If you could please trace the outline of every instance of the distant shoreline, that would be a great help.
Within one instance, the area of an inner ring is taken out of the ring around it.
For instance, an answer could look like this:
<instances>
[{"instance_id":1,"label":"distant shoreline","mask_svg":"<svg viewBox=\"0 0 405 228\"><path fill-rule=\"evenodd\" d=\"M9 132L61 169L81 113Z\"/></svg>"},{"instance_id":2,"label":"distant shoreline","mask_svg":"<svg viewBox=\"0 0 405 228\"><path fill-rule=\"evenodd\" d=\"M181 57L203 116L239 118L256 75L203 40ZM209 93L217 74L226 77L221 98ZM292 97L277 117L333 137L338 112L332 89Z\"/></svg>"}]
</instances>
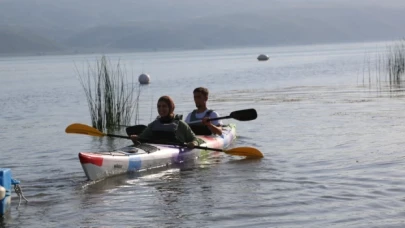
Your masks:
<instances>
[{"instance_id":1,"label":"distant shoreline","mask_svg":"<svg viewBox=\"0 0 405 228\"><path fill-rule=\"evenodd\" d=\"M165 52L192 51L214 50L229 49L257 48L285 47L300 46L330 45L339 44L351 44L376 43L383 43L394 42L397 40L366 40L362 41L353 41L331 42L305 43L297 44L293 44L285 45L287 44L273 45L258 45L236 46L215 47L195 48L178 48L156 49L151 49L153 48L145 49L121 50L117 50L111 49L103 51L101 50L92 50L70 51L69 50L63 51L47 52L25 53L0 53L0 58L13 57L22 57L45 56L55 56L78 55L90 55L94 54L97 55L101 55L127 53L142 53ZM259 52L254 54L260 54Z\"/></svg>"}]
</instances>

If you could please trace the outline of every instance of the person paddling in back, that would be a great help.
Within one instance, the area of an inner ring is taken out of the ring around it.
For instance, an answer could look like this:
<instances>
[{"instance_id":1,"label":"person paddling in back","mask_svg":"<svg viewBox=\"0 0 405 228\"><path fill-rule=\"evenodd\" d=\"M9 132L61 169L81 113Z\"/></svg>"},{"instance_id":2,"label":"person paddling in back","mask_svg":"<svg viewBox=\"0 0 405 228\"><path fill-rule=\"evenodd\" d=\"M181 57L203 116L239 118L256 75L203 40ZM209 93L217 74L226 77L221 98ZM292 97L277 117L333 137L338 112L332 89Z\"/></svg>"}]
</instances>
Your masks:
<instances>
[{"instance_id":1,"label":"person paddling in back","mask_svg":"<svg viewBox=\"0 0 405 228\"><path fill-rule=\"evenodd\" d=\"M218 120L209 121L209 119L214 118L218 118L219 114L216 112L207 108L207 104L209 92L207 88L202 87L198 87L193 91L195 106L196 104L197 109L189 113L185 121L189 124L192 130L198 135L209 135L211 134L222 135L222 121ZM196 121L198 123L192 123Z\"/></svg>"},{"instance_id":2,"label":"person paddling in back","mask_svg":"<svg viewBox=\"0 0 405 228\"><path fill-rule=\"evenodd\" d=\"M181 120L176 118L174 114L175 105L172 99L168 96L163 96L159 98L157 105L157 109L159 114L159 117L147 126L147 127L141 134L137 135L130 135L131 140L136 144L143 140L149 140L164 143L164 142L171 143L182 143L186 144L188 148L193 148L199 145L198 141L195 135L189 126L185 122Z\"/></svg>"}]
</instances>

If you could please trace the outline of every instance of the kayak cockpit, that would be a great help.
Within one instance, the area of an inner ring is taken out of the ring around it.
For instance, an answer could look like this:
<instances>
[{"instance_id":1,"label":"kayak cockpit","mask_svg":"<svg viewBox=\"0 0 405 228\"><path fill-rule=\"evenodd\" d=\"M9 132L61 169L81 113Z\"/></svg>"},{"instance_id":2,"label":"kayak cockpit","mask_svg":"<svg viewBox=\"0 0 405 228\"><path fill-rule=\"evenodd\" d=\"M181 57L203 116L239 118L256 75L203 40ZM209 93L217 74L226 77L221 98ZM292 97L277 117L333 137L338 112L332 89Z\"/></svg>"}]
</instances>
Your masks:
<instances>
[{"instance_id":1,"label":"kayak cockpit","mask_svg":"<svg viewBox=\"0 0 405 228\"><path fill-rule=\"evenodd\" d=\"M144 143L140 143L142 144L132 145L128 146L120 149L120 151L126 152L127 153L136 154L140 154L145 153L149 154L160 150L160 148L156 147L156 146Z\"/></svg>"}]
</instances>

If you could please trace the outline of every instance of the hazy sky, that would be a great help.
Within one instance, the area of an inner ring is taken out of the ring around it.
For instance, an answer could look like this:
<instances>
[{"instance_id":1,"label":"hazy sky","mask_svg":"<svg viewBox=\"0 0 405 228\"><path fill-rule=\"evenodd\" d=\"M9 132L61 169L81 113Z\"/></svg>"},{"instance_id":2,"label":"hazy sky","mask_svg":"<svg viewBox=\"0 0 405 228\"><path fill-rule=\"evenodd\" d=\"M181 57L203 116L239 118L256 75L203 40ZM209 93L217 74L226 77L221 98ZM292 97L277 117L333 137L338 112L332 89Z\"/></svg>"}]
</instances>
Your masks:
<instances>
[{"instance_id":1,"label":"hazy sky","mask_svg":"<svg viewBox=\"0 0 405 228\"><path fill-rule=\"evenodd\" d=\"M15 34L24 38L20 41L32 39L28 37L44 38L55 42L55 45L77 46L109 46L114 47L125 41L129 43L125 48L130 48L131 39L135 42L143 42L148 41L153 46L157 45L152 42L164 43L166 40L153 40L157 36L169 40L166 45L171 46L176 39L179 46L182 42L197 47L218 42L217 46L224 42L220 39L233 41L235 45L249 44L261 42L263 38L254 39L261 34L269 40L268 44L311 42L334 42L338 41L395 39L405 36L402 31L405 26L405 0L207 0L203 1L191 0L55 0L0 0L0 33L5 30L9 37L8 42L13 42ZM140 34L145 36L140 38ZM188 35L188 39L183 38Z\"/></svg>"},{"instance_id":2,"label":"hazy sky","mask_svg":"<svg viewBox=\"0 0 405 228\"><path fill-rule=\"evenodd\" d=\"M101 24L111 24L117 22L148 20L182 20L203 17L233 14L237 13L270 12L282 8L287 8L299 11L306 8L346 8L361 9L365 7L401 8L405 8L405 0L247 0L207 0L203 1L183 0L82 0L0 0L0 24L9 24L26 25L30 26L39 24L43 27L50 26L58 24L62 26L75 27L93 26Z\"/></svg>"}]
</instances>

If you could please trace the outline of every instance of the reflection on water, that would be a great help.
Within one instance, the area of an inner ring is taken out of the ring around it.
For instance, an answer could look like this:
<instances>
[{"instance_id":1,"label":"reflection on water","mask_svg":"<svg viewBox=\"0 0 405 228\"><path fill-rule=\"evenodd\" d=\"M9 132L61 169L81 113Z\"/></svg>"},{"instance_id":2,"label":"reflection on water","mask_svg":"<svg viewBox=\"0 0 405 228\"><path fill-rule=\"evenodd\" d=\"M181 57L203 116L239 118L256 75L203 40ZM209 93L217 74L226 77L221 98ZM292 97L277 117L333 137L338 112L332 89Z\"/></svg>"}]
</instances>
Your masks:
<instances>
[{"instance_id":1,"label":"reflection on water","mask_svg":"<svg viewBox=\"0 0 405 228\"><path fill-rule=\"evenodd\" d=\"M194 170L182 171L176 167L169 168L171 169L163 168L160 170L153 170L141 173L131 173L124 175L115 176L101 181L83 183L81 190L79 190L82 199L80 208L94 211L95 208L104 208L108 206L114 208L114 212L110 212L109 215L115 215L146 213L150 215L143 219L147 225L149 221L163 226L172 225L182 226L182 221L188 217L188 213L184 206L187 201L192 200L192 205L197 206L199 200L204 199L204 210L200 215L209 214L210 208L213 204L211 197L213 193L209 182L204 181L205 178L200 178L198 173L203 172L207 168L198 168ZM86 216L79 224L85 225L89 222L100 224ZM125 202L119 208L115 207L120 204L119 202ZM140 204L146 206L139 206ZM142 212L141 210L147 210Z\"/></svg>"}]
</instances>

